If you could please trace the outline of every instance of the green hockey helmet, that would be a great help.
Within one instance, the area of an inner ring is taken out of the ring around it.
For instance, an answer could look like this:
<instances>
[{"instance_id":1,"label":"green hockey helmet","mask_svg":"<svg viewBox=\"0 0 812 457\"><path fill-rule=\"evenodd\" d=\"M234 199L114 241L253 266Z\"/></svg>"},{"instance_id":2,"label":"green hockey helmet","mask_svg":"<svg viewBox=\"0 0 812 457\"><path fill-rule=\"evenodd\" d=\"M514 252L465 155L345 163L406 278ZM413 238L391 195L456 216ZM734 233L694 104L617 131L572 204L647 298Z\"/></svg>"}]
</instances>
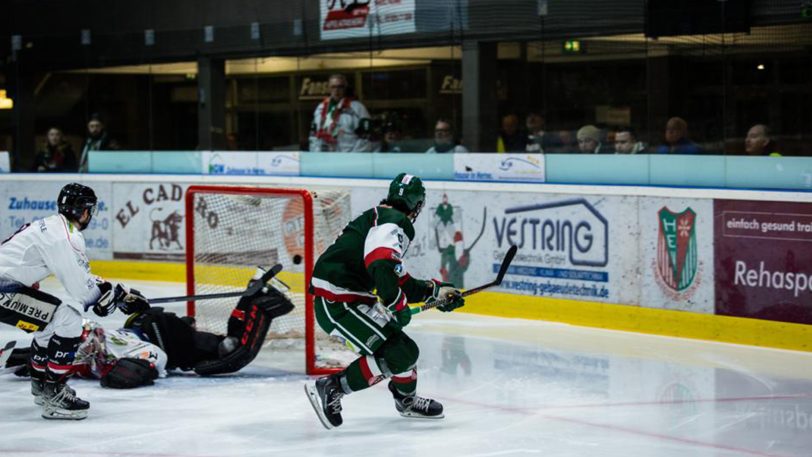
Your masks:
<instances>
[{"instance_id":1,"label":"green hockey helmet","mask_svg":"<svg viewBox=\"0 0 812 457\"><path fill-rule=\"evenodd\" d=\"M421 178L405 173L400 173L390 184L387 200L391 205L399 209L408 211L409 213L413 213L413 220L420 213L425 201L425 190Z\"/></svg>"}]
</instances>

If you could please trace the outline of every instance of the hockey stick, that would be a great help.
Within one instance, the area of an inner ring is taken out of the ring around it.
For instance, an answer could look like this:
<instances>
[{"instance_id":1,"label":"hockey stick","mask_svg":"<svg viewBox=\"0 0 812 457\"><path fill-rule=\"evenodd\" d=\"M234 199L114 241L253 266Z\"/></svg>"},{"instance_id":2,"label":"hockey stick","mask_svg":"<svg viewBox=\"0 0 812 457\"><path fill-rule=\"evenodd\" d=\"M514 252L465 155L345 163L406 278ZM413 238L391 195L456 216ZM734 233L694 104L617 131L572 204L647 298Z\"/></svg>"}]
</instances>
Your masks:
<instances>
[{"instance_id":1,"label":"hockey stick","mask_svg":"<svg viewBox=\"0 0 812 457\"><path fill-rule=\"evenodd\" d=\"M500 266L496 279L493 281L474 288L468 289L462 292L460 296L465 297L499 285L501 284L509 266L519 247L512 245L506 254ZM429 304L425 304L419 307L412 308L412 315L446 304L447 300L437 300L434 302Z\"/></svg>"},{"instance_id":2,"label":"hockey stick","mask_svg":"<svg viewBox=\"0 0 812 457\"><path fill-rule=\"evenodd\" d=\"M5 366L11 355L13 350L16 345L16 341L9 341L0 351L0 374L5 372L8 367L10 372L12 368L17 370L18 366L10 367Z\"/></svg>"},{"instance_id":3,"label":"hockey stick","mask_svg":"<svg viewBox=\"0 0 812 457\"><path fill-rule=\"evenodd\" d=\"M244 291L240 291L199 295L194 295L149 299L149 304L157 304L174 302L191 301L216 299L238 297L245 297L254 295L262 289L270 279L277 275L283 268L281 264L278 264L273 267L264 273L260 279L256 281L252 281Z\"/></svg>"}]
</instances>

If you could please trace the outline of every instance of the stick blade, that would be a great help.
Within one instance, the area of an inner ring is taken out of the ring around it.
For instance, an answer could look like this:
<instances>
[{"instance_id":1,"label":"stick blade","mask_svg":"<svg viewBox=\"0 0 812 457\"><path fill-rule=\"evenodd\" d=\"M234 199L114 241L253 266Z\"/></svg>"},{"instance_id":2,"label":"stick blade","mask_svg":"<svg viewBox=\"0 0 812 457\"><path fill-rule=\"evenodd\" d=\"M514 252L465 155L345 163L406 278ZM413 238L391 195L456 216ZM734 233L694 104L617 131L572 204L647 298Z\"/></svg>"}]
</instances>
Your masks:
<instances>
[{"instance_id":1,"label":"stick blade","mask_svg":"<svg viewBox=\"0 0 812 457\"><path fill-rule=\"evenodd\" d=\"M262 275L259 280L250 283L243 294L243 296L251 296L257 293L261 289L265 286L268 281L282 271L283 267L281 264L276 264Z\"/></svg>"}]
</instances>

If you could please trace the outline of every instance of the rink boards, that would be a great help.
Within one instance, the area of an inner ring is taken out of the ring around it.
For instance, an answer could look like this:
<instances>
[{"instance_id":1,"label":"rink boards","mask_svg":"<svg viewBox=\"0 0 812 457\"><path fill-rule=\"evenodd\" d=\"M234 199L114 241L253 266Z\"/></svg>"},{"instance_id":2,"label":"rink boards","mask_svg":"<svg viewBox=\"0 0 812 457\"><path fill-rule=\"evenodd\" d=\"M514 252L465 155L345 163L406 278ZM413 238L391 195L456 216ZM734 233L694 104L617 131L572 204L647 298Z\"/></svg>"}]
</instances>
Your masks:
<instances>
[{"instance_id":1,"label":"rink boards","mask_svg":"<svg viewBox=\"0 0 812 457\"><path fill-rule=\"evenodd\" d=\"M547 320L587 326L812 351L812 201L809 193L698 189L441 182L427 182L428 196L406 259L407 268L415 277L443 277L466 288L490 281L505 251L513 243L520 248L500 290L469 297L465 311L479 314ZM4 209L0 224L0 237L6 237L24 223L55 212L55 197L62 185L74 180L91 185L101 197L100 214L85 233L94 271L101 276L183 282L186 278L182 262L185 244L183 195L191 183L232 184L304 188L311 190L347 189L351 196L351 218L378 202L385 194L388 181L306 178L167 175L8 175L0 185L0 198Z\"/></svg>"}]
</instances>

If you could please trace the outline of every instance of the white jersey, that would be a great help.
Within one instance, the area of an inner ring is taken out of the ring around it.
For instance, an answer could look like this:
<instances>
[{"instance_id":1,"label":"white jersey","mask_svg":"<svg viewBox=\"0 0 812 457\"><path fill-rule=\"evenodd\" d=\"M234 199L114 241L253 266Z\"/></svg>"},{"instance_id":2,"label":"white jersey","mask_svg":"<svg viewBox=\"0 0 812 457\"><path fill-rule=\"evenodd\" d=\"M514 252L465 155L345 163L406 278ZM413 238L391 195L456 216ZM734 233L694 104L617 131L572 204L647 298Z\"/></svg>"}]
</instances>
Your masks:
<instances>
[{"instance_id":1,"label":"white jersey","mask_svg":"<svg viewBox=\"0 0 812 457\"><path fill-rule=\"evenodd\" d=\"M145 360L154 366L158 372L160 377L166 377L166 367L168 356L161 348L140 338L136 332L128 329L106 330L94 322L87 322L85 326L84 340L77 351L77 355L74 363L77 374L84 377L101 378L112 368L116 361L125 358L129 358Z\"/></svg>"},{"instance_id":2,"label":"white jersey","mask_svg":"<svg viewBox=\"0 0 812 457\"><path fill-rule=\"evenodd\" d=\"M361 125L362 120L371 118L369 112L361 102L350 98L344 98L335 106L333 111L329 111L329 97L320 103L315 109L309 142L309 151L314 152L368 152L372 151L371 143L365 138L359 137L356 131Z\"/></svg>"},{"instance_id":3,"label":"white jersey","mask_svg":"<svg viewBox=\"0 0 812 457\"><path fill-rule=\"evenodd\" d=\"M85 250L85 240L78 227L68 221L63 215L57 214L25 225L9 238L0 244L0 280L10 280L30 287L54 273L76 305L84 306L95 303L101 295L97 284L97 278L90 273L89 263Z\"/></svg>"}]
</instances>

